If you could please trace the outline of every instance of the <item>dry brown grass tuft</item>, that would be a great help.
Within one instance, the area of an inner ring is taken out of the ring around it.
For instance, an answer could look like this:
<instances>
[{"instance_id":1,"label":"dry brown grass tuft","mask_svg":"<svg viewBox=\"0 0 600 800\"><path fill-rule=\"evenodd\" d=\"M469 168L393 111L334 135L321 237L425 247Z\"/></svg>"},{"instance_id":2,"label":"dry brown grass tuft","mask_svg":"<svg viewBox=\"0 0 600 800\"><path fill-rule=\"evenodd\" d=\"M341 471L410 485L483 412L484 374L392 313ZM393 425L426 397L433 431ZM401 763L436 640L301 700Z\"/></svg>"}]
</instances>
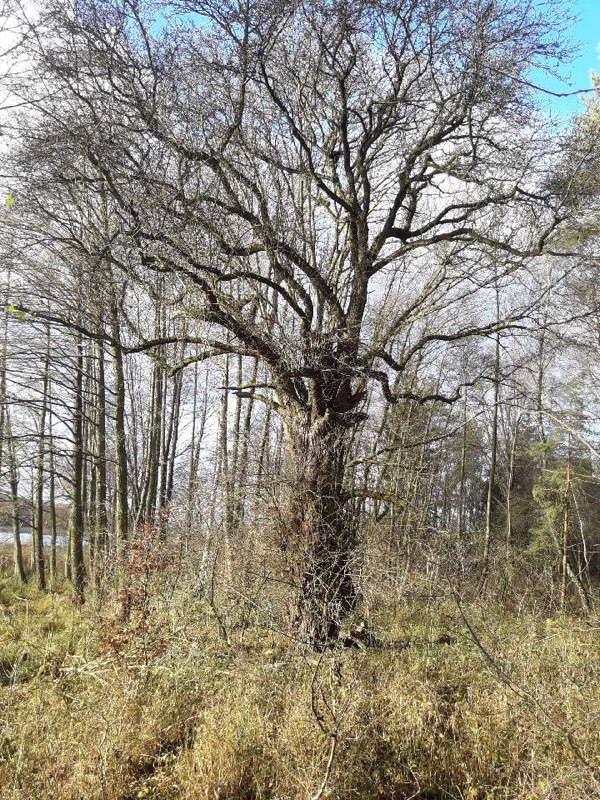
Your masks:
<instances>
[{"instance_id":1,"label":"dry brown grass tuft","mask_svg":"<svg viewBox=\"0 0 600 800\"><path fill-rule=\"evenodd\" d=\"M229 647L220 642L201 609L189 608L189 598L180 597L181 608L157 620L167 644L149 662L108 651L97 631L102 628L92 611L74 612L64 596L41 596L28 587L26 597L8 580L0 591L3 619L0 634L4 677L0 692L0 797L4 800L127 800L144 797L165 800L309 800L313 798L420 798L424 800L586 800L599 797L600 723L600 640L598 623L502 617L498 612L465 610L466 620L480 639L476 643L456 608L448 607L434 613L415 608L386 613L380 620L389 639L410 637L418 642L405 650L345 651L318 656L303 653L254 629ZM449 629L458 640L452 645L426 645L426 641Z\"/></svg>"}]
</instances>

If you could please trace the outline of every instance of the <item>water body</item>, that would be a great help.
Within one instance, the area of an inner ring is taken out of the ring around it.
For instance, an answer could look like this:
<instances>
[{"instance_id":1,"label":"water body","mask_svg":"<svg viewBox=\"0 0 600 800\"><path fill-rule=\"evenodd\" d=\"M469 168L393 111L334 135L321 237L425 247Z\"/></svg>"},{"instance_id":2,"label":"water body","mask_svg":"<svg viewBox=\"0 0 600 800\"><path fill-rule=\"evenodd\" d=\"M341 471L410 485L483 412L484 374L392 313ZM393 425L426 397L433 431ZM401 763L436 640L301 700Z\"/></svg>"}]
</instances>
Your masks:
<instances>
[{"instance_id":1,"label":"water body","mask_svg":"<svg viewBox=\"0 0 600 800\"><path fill-rule=\"evenodd\" d=\"M5 544L13 544L13 535L11 531L4 529L0 529L0 545ZM21 532L20 537L21 543L24 545L31 543L32 539L32 534L27 532ZM66 546L66 536L58 535L57 538L57 546L62 547ZM43 539L44 546L51 546L51 534L44 534Z\"/></svg>"}]
</instances>

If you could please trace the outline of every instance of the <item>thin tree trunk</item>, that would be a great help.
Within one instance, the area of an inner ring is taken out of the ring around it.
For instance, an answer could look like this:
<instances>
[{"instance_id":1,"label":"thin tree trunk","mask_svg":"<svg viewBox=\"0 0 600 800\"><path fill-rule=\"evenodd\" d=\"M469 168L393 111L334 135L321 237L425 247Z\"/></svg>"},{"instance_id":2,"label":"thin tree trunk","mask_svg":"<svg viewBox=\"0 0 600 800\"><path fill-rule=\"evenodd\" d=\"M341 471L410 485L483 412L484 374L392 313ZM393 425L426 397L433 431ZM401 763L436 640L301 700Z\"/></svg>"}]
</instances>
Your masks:
<instances>
[{"instance_id":1,"label":"thin tree trunk","mask_svg":"<svg viewBox=\"0 0 600 800\"><path fill-rule=\"evenodd\" d=\"M541 445L546 445L547 439L544 423L543 402L544 379L545 373L544 365L545 351L545 342L546 332L544 327L542 327L539 337L536 390L536 405L539 440ZM547 457L545 447L542 447L540 462L540 467L542 474L546 471Z\"/></svg>"},{"instance_id":2,"label":"thin tree trunk","mask_svg":"<svg viewBox=\"0 0 600 800\"><path fill-rule=\"evenodd\" d=\"M248 399L243 422L241 448L237 473L237 481L235 507L235 516L236 524L241 524L244 520L246 511L248 466L249 456L249 447L251 435L251 426L254 403L253 395ZM256 383L258 371L258 360L255 359L253 365L250 381L251 386Z\"/></svg>"},{"instance_id":3,"label":"thin tree trunk","mask_svg":"<svg viewBox=\"0 0 600 800\"><path fill-rule=\"evenodd\" d=\"M251 523L254 535L258 522L261 494L260 494L264 476L266 469L266 463L271 430L271 423L272 407L268 406L266 412L260 440L258 458L256 472Z\"/></svg>"},{"instance_id":4,"label":"thin tree trunk","mask_svg":"<svg viewBox=\"0 0 600 800\"><path fill-rule=\"evenodd\" d=\"M484 584L488 576L490 555L493 514L495 503L496 477L498 434L498 418L500 383L500 334L497 333L495 339L494 386L492 420L490 466L489 478L487 491L484 542L482 562L482 584ZM497 310L499 318L499 299L497 294Z\"/></svg>"},{"instance_id":5,"label":"thin tree trunk","mask_svg":"<svg viewBox=\"0 0 600 800\"><path fill-rule=\"evenodd\" d=\"M84 452L83 485L84 528L88 537L88 558L90 577L94 577L97 559L96 523L97 499L96 449L96 439L97 411L95 399L95 378L88 382L84 395L84 407L83 448ZM92 365L92 360L90 356L87 360L89 370Z\"/></svg>"},{"instance_id":6,"label":"thin tree trunk","mask_svg":"<svg viewBox=\"0 0 600 800\"><path fill-rule=\"evenodd\" d=\"M111 335L112 341L111 354L115 385L114 392L115 409L114 414L115 481L113 517L114 547L117 565L125 555L129 533L128 472L127 460L125 415L126 387L124 367L124 359L121 341L117 300L113 297L111 308Z\"/></svg>"},{"instance_id":7,"label":"thin tree trunk","mask_svg":"<svg viewBox=\"0 0 600 800\"><path fill-rule=\"evenodd\" d=\"M207 399L208 393L206 385L203 397L202 412L199 423L197 418L198 412L198 366L196 362L194 372L194 390L192 417L192 428L190 446L190 460L188 480L186 522L186 547L188 547L191 535L198 490L198 474L201 444L204 436L208 405Z\"/></svg>"},{"instance_id":8,"label":"thin tree trunk","mask_svg":"<svg viewBox=\"0 0 600 800\"><path fill-rule=\"evenodd\" d=\"M458 516L457 535L459 552L462 554L465 529L465 503L466 481L466 465L468 436L467 399L467 393L465 389L463 404L462 436L461 445L460 472L458 511Z\"/></svg>"},{"instance_id":9,"label":"thin tree trunk","mask_svg":"<svg viewBox=\"0 0 600 800\"><path fill-rule=\"evenodd\" d=\"M19 489L19 475L16 452L15 443L12 433L11 421L8 409L5 409L5 426L6 444L11 500L11 516L13 540L13 553L14 575L22 582L26 582L27 578L24 564L20 534L20 512L18 487Z\"/></svg>"},{"instance_id":10,"label":"thin tree trunk","mask_svg":"<svg viewBox=\"0 0 600 800\"><path fill-rule=\"evenodd\" d=\"M74 392L73 432L74 436L73 449L73 488L70 523L71 577L74 595L74 602L80 606L84 601L85 569L83 547L84 523L83 492L84 469L83 452L83 384L84 352L81 334L78 334L76 344L76 366Z\"/></svg>"},{"instance_id":11,"label":"thin tree trunk","mask_svg":"<svg viewBox=\"0 0 600 800\"><path fill-rule=\"evenodd\" d=\"M569 549L570 502L571 486L571 452L570 431L567 435L567 453L565 483L563 501L562 551L561 576L560 610L564 614L566 605L568 577Z\"/></svg>"},{"instance_id":12,"label":"thin tree trunk","mask_svg":"<svg viewBox=\"0 0 600 800\"><path fill-rule=\"evenodd\" d=\"M99 340L96 344L96 407L94 439L94 460L93 467L95 478L94 536L96 547L94 570L94 578L97 584L101 578L99 564L103 564L107 556L108 538L107 483L106 432L106 393L104 351L102 344Z\"/></svg>"},{"instance_id":13,"label":"thin tree trunk","mask_svg":"<svg viewBox=\"0 0 600 800\"><path fill-rule=\"evenodd\" d=\"M506 489L506 550L507 566L509 565L511 545L512 543L512 492L514 476L516 453L520 416L516 419L514 431L512 437L509 455L508 470Z\"/></svg>"},{"instance_id":14,"label":"thin tree trunk","mask_svg":"<svg viewBox=\"0 0 600 800\"><path fill-rule=\"evenodd\" d=\"M181 419L181 404L183 380L183 369L177 376L175 381L174 390L172 421L170 428L170 451L168 457L168 462L167 481L164 504L165 506L169 506L172 501L173 497L175 470L177 457L177 450L179 442L179 431Z\"/></svg>"},{"instance_id":15,"label":"thin tree trunk","mask_svg":"<svg viewBox=\"0 0 600 800\"><path fill-rule=\"evenodd\" d=\"M48 444L49 464L48 462L49 478L49 495L48 499L50 518L51 535L50 550L50 576L52 584L56 581L57 573L57 524L56 501L56 485L55 462L52 405L50 391L49 402L49 421Z\"/></svg>"},{"instance_id":16,"label":"thin tree trunk","mask_svg":"<svg viewBox=\"0 0 600 800\"><path fill-rule=\"evenodd\" d=\"M172 501L173 493L175 468L179 435L179 426L181 414L181 396L184 371L180 370L174 378L169 416L162 456L162 462L160 496L160 526L163 536L166 530L168 509Z\"/></svg>"},{"instance_id":17,"label":"thin tree trunk","mask_svg":"<svg viewBox=\"0 0 600 800\"><path fill-rule=\"evenodd\" d=\"M44 533L44 470L46 437L45 436L48 396L50 359L50 332L48 327L42 384L41 403L36 461L35 502L33 541L34 555L34 565L37 585L38 589L45 590L46 586L43 537Z\"/></svg>"},{"instance_id":18,"label":"thin tree trunk","mask_svg":"<svg viewBox=\"0 0 600 800\"><path fill-rule=\"evenodd\" d=\"M84 344L84 353L82 383L82 424L81 441L82 463L82 481L81 496L82 500L83 526L88 535L89 560L91 570L95 559L95 499L96 489L93 453L95 444L94 440L95 436L94 430L97 410L89 399L94 397L95 370L93 354L93 343L87 339Z\"/></svg>"},{"instance_id":19,"label":"thin tree trunk","mask_svg":"<svg viewBox=\"0 0 600 800\"><path fill-rule=\"evenodd\" d=\"M151 398L148 420L147 451L146 455L145 474L138 512L138 522L154 523L159 489L159 473L161 458L161 447L163 423L163 384L164 376L163 371L159 365L155 363L153 370Z\"/></svg>"},{"instance_id":20,"label":"thin tree trunk","mask_svg":"<svg viewBox=\"0 0 600 800\"><path fill-rule=\"evenodd\" d=\"M231 560L230 539L233 525L232 516L232 478L229 451L228 420L228 388L224 388L222 394L219 427L219 453L222 500L223 507L222 511L223 529L224 561L225 570L228 580L231 574ZM230 366L229 356L226 356L224 380L224 386L229 387Z\"/></svg>"},{"instance_id":21,"label":"thin tree trunk","mask_svg":"<svg viewBox=\"0 0 600 800\"><path fill-rule=\"evenodd\" d=\"M9 313L8 309L10 300L11 272L9 268L7 278L7 284L4 302L3 337L2 338L2 350L0 358L0 470L2 466L5 442L7 406L6 407L7 393L7 387L8 349L8 327L9 323L8 318Z\"/></svg>"},{"instance_id":22,"label":"thin tree trunk","mask_svg":"<svg viewBox=\"0 0 600 800\"><path fill-rule=\"evenodd\" d=\"M170 396L171 401L169 405L169 383L166 373L163 369L161 373L162 385L161 424L159 450L157 490L158 524L162 537L166 533L166 521L163 517L166 500L170 446L173 432L175 395L175 385L173 381ZM169 406L169 413L166 412Z\"/></svg>"}]
</instances>

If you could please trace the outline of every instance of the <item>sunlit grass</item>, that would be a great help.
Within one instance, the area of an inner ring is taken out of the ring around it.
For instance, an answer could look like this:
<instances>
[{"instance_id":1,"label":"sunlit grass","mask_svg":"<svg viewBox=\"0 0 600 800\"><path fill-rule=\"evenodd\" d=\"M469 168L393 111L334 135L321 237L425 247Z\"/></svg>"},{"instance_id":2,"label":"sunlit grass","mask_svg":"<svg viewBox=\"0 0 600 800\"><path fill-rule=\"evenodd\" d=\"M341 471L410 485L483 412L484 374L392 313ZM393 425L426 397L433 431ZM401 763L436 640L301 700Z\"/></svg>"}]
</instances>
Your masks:
<instances>
[{"instance_id":1,"label":"sunlit grass","mask_svg":"<svg viewBox=\"0 0 600 800\"><path fill-rule=\"evenodd\" d=\"M220 639L209 610L182 591L172 596L169 608L156 604L148 628L132 630L123 647L111 644L120 624L115 609L105 608L100 616L91 603L80 612L73 609L67 593L43 594L4 578L0 587L2 685L0 689L0 796L5 800L112 800L134 798L226 800L308 800L319 793L328 798L371 798L576 800L599 797L600 735L600 640L598 620L513 618L491 608L458 608L450 602L432 611L423 607L381 608L374 621L387 641L412 639L412 647L304 654L282 636L256 626L232 634L230 646ZM428 644L444 631L454 638L449 645ZM327 767L333 737L336 742L330 771Z\"/></svg>"}]
</instances>

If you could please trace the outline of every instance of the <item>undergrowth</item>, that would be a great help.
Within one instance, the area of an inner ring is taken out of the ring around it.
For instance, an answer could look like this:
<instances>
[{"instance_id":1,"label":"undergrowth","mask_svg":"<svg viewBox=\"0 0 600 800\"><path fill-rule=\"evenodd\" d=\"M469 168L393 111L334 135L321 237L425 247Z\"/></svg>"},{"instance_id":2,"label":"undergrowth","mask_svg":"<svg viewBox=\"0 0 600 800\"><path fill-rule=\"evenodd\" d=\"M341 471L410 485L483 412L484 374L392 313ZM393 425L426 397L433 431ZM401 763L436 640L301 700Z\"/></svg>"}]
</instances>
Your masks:
<instances>
[{"instance_id":1,"label":"undergrowth","mask_svg":"<svg viewBox=\"0 0 600 800\"><path fill-rule=\"evenodd\" d=\"M381 606L373 621L389 641L412 641L410 647L333 651L321 654L303 652L284 638L254 623L223 641L208 606L184 592L173 593L168 604L156 604L143 623L121 620L118 608L74 610L66 593L41 594L6 577L0 581L0 797L4 800L132 800L145 797L163 800L308 800L316 798L419 798L423 800L585 800L600 797L600 621L509 616L493 608L460 607L449 602L430 610L415 605ZM448 644L432 644L440 633L450 634Z\"/></svg>"}]
</instances>

